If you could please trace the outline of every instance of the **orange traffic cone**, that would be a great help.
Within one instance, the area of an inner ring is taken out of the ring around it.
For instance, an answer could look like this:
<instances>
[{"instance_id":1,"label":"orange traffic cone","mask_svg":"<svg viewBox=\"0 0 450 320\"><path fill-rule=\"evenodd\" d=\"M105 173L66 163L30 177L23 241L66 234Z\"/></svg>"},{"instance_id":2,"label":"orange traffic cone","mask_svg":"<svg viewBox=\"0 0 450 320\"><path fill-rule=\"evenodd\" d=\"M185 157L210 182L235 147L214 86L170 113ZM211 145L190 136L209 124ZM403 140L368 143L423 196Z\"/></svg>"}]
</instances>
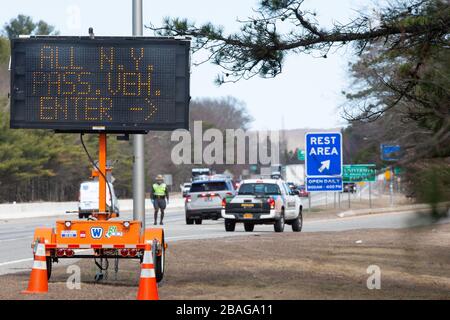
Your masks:
<instances>
[{"instance_id":1,"label":"orange traffic cone","mask_svg":"<svg viewBox=\"0 0 450 320\"><path fill-rule=\"evenodd\" d=\"M37 245L37 249L34 256L34 260L30 278L29 283L27 290L21 292L24 294L39 293L48 293L48 281L47 274L46 259L45 246L42 242Z\"/></svg>"},{"instance_id":2,"label":"orange traffic cone","mask_svg":"<svg viewBox=\"0 0 450 320\"><path fill-rule=\"evenodd\" d=\"M143 261L141 265L141 272L138 292L137 297L138 300L159 300L158 293L157 285L153 261L153 257L150 244L146 244L144 254Z\"/></svg>"}]
</instances>

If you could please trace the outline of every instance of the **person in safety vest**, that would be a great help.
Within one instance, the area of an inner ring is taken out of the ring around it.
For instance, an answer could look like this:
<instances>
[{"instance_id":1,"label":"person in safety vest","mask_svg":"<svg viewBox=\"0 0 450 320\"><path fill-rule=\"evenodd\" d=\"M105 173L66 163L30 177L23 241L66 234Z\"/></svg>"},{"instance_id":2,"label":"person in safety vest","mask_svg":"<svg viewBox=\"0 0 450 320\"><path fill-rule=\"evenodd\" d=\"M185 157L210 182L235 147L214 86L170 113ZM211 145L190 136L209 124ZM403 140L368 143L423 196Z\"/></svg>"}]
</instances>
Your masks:
<instances>
[{"instance_id":1,"label":"person in safety vest","mask_svg":"<svg viewBox=\"0 0 450 320\"><path fill-rule=\"evenodd\" d=\"M155 180L156 182L152 185L151 196L152 201L154 206L154 225L158 224L157 223L158 213L159 209L161 210L161 214L160 225L163 225L164 211L166 207L166 197L167 199L167 204L169 200L169 194L168 189L165 183L164 184L164 179L162 175L158 175Z\"/></svg>"}]
</instances>

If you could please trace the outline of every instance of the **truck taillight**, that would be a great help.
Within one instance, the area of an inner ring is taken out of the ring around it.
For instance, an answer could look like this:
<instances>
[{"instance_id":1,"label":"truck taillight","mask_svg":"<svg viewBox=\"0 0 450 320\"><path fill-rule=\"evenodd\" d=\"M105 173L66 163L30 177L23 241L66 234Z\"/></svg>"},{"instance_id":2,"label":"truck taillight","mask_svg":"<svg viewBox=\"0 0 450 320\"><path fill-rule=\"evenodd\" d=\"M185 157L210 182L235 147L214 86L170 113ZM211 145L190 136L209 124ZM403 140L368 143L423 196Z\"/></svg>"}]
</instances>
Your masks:
<instances>
[{"instance_id":1,"label":"truck taillight","mask_svg":"<svg viewBox=\"0 0 450 320\"><path fill-rule=\"evenodd\" d=\"M275 207L275 201L271 196L267 201L270 207L270 209L274 209Z\"/></svg>"},{"instance_id":2,"label":"truck taillight","mask_svg":"<svg viewBox=\"0 0 450 320\"><path fill-rule=\"evenodd\" d=\"M191 197L192 196L188 195L185 197L185 202L188 203L186 202L191 202Z\"/></svg>"},{"instance_id":3,"label":"truck taillight","mask_svg":"<svg viewBox=\"0 0 450 320\"><path fill-rule=\"evenodd\" d=\"M222 200L222 208L225 209L227 201L226 202L226 198L225 196Z\"/></svg>"}]
</instances>

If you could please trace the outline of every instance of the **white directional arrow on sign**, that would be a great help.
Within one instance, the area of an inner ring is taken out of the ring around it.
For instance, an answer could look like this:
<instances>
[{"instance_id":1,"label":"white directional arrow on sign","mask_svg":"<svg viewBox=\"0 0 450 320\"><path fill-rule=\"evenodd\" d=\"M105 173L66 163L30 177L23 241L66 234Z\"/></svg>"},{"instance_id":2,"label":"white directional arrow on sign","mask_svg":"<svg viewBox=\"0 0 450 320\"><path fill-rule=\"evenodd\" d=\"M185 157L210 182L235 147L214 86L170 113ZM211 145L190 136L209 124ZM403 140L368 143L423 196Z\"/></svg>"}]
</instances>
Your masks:
<instances>
[{"instance_id":1,"label":"white directional arrow on sign","mask_svg":"<svg viewBox=\"0 0 450 320\"><path fill-rule=\"evenodd\" d=\"M325 160L327 161L323 161L321 162L322 166L317 170L321 173L326 169L329 169L330 167L330 163L331 161L329 160Z\"/></svg>"}]
</instances>

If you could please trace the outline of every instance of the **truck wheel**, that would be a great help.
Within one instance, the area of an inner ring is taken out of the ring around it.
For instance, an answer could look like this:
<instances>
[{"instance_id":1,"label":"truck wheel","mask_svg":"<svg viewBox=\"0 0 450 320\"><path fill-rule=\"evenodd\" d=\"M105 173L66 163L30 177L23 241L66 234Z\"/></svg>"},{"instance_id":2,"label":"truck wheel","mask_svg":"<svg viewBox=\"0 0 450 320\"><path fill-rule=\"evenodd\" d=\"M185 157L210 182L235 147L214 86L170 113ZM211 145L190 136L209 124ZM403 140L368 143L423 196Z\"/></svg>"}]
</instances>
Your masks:
<instances>
[{"instance_id":1,"label":"truck wheel","mask_svg":"<svg viewBox=\"0 0 450 320\"><path fill-rule=\"evenodd\" d=\"M280 219L275 221L274 227L274 231L277 232L283 232L284 230L285 223L284 216L284 211L281 215Z\"/></svg>"},{"instance_id":2,"label":"truck wheel","mask_svg":"<svg viewBox=\"0 0 450 320\"><path fill-rule=\"evenodd\" d=\"M295 232L301 232L302 228L302 221L303 223L302 215L302 209L300 209L298 217L294 220L293 219L292 226L292 231Z\"/></svg>"},{"instance_id":3,"label":"truck wheel","mask_svg":"<svg viewBox=\"0 0 450 320\"><path fill-rule=\"evenodd\" d=\"M252 223L244 223L244 228L246 232L252 232L254 229L254 224Z\"/></svg>"},{"instance_id":4,"label":"truck wheel","mask_svg":"<svg viewBox=\"0 0 450 320\"><path fill-rule=\"evenodd\" d=\"M199 224L198 225L202 224L202 219L195 219L195 224Z\"/></svg>"},{"instance_id":5,"label":"truck wheel","mask_svg":"<svg viewBox=\"0 0 450 320\"><path fill-rule=\"evenodd\" d=\"M234 232L235 230L235 228L236 222L232 220L226 219L225 222L225 230L228 232Z\"/></svg>"},{"instance_id":6,"label":"truck wheel","mask_svg":"<svg viewBox=\"0 0 450 320\"><path fill-rule=\"evenodd\" d=\"M52 270L52 257L48 256L47 255L46 260L47 277L47 280L49 280L51 276Z\"/></svg>"},{"instance_id":7,"label":"truck wheel","mask_svg":"<svg viewBox=\"0 0 450 320\"><path fill-rule=\"evenodd\" d=\"M156 280L158 283L161 282L164 276L165 264L165 251L164 244L165 246L164 238L163 236L161 246L161 254L160 256L156 255L156 251L155 254L154 260L155 262L155 272Z\"/></svg>"},{"instance_id":8,"label":"truck wheel","mask_svg":"<svg viewBox=\"0 0 450 320\"><path fill-rule=\"evenodd\" d=\"M194 219L189 218L186 214L186 224L188 225L192 225L194 223Z\"/></svg>"}]
</instances>

